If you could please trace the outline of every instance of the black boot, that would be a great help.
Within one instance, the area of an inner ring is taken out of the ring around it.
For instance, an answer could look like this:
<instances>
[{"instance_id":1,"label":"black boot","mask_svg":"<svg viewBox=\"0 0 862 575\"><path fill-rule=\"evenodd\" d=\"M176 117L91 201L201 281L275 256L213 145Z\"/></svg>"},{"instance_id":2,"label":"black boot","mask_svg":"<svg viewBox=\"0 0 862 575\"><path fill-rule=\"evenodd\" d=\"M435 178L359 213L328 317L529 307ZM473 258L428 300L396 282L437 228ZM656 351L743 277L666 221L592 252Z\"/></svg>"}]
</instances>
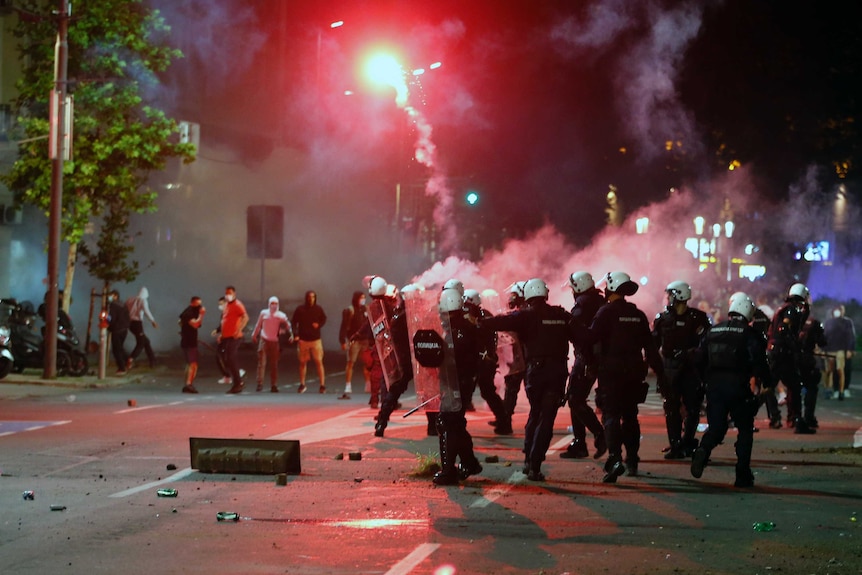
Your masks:
<instances>
[{"instance_id":1,"label":"black boot","mask_svg":"<svg viewBox=\"0 0 862 575\"><path fill-rule=\"evenodd\" d=\"M456 485L459 481L459 474L455 464L455 459L456 453L452 448L454 447L451 442L451 432L447 430L439 430L439 440L441 463L441 470L435 474L432 480L435 485Z\"/></svg>"},{"instance_id":2,"label":"black boot","mask_svg":"<svg viewBox=\"0 0 862 575\"><path fill-rule=\"evenodd\" d=\"M669 460L683 459L686 457L680 440L672 440L670 445L670 449L664 454L664 459Z\"/></svg>"},{"instance_id":3,"label":"black boot","mask_svg":"<svg viewBox=\"0 0 862 575\"><path fill-rule=\"evenodd\" d=\"M812 428L808 425L804 419L800 418L796 418L794 422L794 434L815 434L816 430Z\"/></svg>"},{"instance_id":4,"label":"black boot","mask_svg":"<svg viewBox=\"0 0 862 575\"><path fill-rule=\"evenodd\" d=\"M593 456L594 459L600 459L608 450L608 448L604 433L602 430L601 432L596 435L594 441L595 452Z\"/></svg>"},{"instance_id":5,"label":"black boot","mask_svg":"<svg viewBox=\"0 0 862 575\"><path fill-rule=\"evenodd\" d=\"M560 453L560 457L566 459L578 459L587 458L589 455L588 450L583 440L574 439L564 452Z\"/></svg>"}]
</instances>

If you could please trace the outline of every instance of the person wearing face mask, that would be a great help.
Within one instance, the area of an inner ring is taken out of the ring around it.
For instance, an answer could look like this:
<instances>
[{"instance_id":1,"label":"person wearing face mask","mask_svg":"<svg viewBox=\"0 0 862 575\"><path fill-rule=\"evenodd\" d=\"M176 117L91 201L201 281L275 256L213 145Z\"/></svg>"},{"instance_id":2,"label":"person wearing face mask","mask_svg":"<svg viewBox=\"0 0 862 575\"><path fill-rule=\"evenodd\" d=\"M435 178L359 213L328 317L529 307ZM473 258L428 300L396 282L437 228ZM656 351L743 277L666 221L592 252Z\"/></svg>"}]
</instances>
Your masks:
<instances>
[{"instance_id":1,"label":"person wearing face mask","mask_svg":"<svg viewBox=\"0 0 862 575\"><path fill-rule=\"evenodd\" d=\"M236 291L234 286L227 286L225 292L226 307L222 313L221 326L221 332L219 336L219 343L224 342L226 368L231 375L232 387L226 392L230 394L237 394L242 392L244 386L238 363L238 350L243 338L243 331L249 320L245 307L236 297Z\"/></svg>"},{"instance_id":2,"label":"person wearing face mask","mask_svg":"<svg viewBox=\"0 0 862 575\"><path fill-rule=\"evenodd\" d=\"M292 322L296 336L299 341L298 350L300 385L298 389L298 393L304 393L306 389L307 362L312 359L316 367L320 382L319 393L324 394L326 390L325 383L325 374L323 362L324 353L321 336L321 328L325 325L327 318L325 313L321 306L317 304L317 297L316 292L310 290L305 293L305 302L296 308L292 317Z\"/></svg>"},{"instance_id":3,"label":"person wearing face mask","mask_svg":"<svg viewBox=\"0 0 862 575\"><path fill-rule=\"evenodd\" d=\"M849 390L847 390L847 371L850 367L852 356L855 349L856 339L855 326L850 318L845 317L845 309L843 305L839 305L832 310L832 315L824 324L825 335L827 343L823 350L828 353L823 379L825 387L831 393L827 396L832 399L843 400L850 397Z\"/></svg>"},{"instance_id":4,"label":"person wearing face mask","mask_svg":"<svg viewBox=\"0 0 862 575\"><path fill-rule=\"evenodd\" d=\"M368 324L366 316L366 295L361 291L355 291L352 296L351 304L342 311L342 320L339 332L339 339L342 349L346 354L346 361L345 376L346 382L344 392L338 399L349 399L352 392L352 378L354 365L360 357L364 357L372 342L364 334L363 327ZM367 362L363 362L363 372L366 384L366 391L371 391L371 375Z\"/></svg>"},{"instance_id":5,"label":"person wearing face mask","mask_svg":"<svg viewBox=\"0 0 862 575\"><path fill-rule=\"evenodd\" d=\"M108 308L107 312L108 330L111 334L111 345L112 351L117 367L116 375L125 375L128 358L127 352L125 351L124 344L129 331L130 319L128 308L120 300L120 293L115 289L108 294Z\"/></svg>"},{"instance_id":6,"label":"person wearing face mask","mask_svg":"<svg viewBox=\"0 0 862 575\"><path fill-rule=\"evenodd\" d=\"M202 323L205 312L200 296L193 296L190 301L190 305L180 314L179 318L181 341L181 347L184 353L187 365L186 372L186 382L181 392L186 393L198 394L198 390L194 386L194 382L198 368L198 330Z\"/></svg>"},{"instance_id":7,"label":"person wearing face mask","mask_svg":"<svg viewBox=\"0 0 862 575\"><path fill-rule=\"evenodd\" d=\"M257 323L252 334L252 342L258 343L257 392L262 391L264 375L268 363L270 376L270 392L278 392L277 380L278 376L278 362L280 353L279 340L280 334L285 333L289 342L293 341L293 333L287 317L283 312L279 311L279 301L277 297L273 296L268 299L268 307L260 312Z\"/></svg>"}]
</instances>

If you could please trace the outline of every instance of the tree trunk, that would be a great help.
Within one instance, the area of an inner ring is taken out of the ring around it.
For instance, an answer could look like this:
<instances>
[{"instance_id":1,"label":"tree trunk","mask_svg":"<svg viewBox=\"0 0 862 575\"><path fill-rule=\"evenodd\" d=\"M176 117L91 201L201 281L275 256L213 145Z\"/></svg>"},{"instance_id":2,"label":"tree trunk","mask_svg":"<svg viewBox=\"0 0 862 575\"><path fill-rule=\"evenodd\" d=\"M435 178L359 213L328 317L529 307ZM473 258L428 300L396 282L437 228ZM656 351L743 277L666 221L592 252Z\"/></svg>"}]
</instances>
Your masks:
<instances>
[{"instance_id":1,"label":"tree trunk","mask_svg":"<svg viewBox=\"0 0 862 575\"><path fill-rule=\"evenodd\" d=\"M65 279L63 295L61 306L63 310L69 313L71 302L71 298L77 255L78 243L70 243L69 246L66 267Z\"/></svg>"}]
</instances>

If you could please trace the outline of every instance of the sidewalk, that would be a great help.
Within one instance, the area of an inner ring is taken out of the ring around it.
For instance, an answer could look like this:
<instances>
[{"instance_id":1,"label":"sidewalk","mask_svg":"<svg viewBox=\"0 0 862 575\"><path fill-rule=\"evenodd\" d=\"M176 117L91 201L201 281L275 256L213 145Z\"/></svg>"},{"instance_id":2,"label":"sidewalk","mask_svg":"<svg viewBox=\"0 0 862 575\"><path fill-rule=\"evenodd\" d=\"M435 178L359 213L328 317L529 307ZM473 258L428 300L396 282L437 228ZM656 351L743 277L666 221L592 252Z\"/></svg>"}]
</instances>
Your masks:
<instances>
[{"instance_id":1,"label":"sidewalk","mask_svg":"<svg viewBox=\"0 0 862 575\"><path fill-rule=\"evenodd\" d=\"M114 375L113 365L106 372L106 376L103 380L97 377L98 366L91 367L90 374L79 377L58 377L52 380L42 379L42 369L26 369L21 373L11 373L0 381L0 400L45 395L60 395L75 389L100 389L113 388L141 382L144 378L159 375L166 375L176 370L167 365L160 365L154 368L137 368L120 376Z\"/></svg>"}]
</instances>

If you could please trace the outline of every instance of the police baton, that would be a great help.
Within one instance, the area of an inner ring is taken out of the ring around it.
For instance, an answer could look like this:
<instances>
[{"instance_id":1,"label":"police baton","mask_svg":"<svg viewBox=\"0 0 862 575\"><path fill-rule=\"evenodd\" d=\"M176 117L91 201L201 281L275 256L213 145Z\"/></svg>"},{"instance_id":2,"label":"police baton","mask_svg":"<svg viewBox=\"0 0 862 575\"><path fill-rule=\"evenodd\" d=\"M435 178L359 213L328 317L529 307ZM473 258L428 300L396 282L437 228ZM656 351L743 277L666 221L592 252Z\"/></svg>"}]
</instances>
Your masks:
<instances>
[{"instance_id":1,"label":"police baton","mask_svg":"<svg viewBox=\"0 0 862 575\"><path fill-rule=\"evenodd\" d=\"M429 403L441 397L439 393L429 399L408 411L401 417L405 418L414 413Z\"/></svg>"}]
</instances>

